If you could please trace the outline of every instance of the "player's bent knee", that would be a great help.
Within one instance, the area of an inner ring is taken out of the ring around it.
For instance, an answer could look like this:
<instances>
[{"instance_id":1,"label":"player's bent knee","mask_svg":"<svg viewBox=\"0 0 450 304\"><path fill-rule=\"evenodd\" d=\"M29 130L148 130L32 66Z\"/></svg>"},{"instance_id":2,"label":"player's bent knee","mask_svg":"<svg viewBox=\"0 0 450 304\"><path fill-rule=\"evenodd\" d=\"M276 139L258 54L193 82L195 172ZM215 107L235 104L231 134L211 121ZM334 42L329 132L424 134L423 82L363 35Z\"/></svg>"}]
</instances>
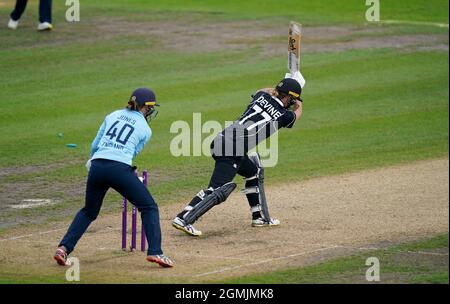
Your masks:
<instances>
[{"instance_id":1,"label":"player's bent knee","mask_svg":"<svg viewBox=\"0 0 450 304\"><path fill-rule=\"evenodd\" d=\"M95 221L97 219L99 212L93 211L91 211L87 209L84 208L80 210L84 215L85 216L91 221Z\"/></svg>"}]
</instances>

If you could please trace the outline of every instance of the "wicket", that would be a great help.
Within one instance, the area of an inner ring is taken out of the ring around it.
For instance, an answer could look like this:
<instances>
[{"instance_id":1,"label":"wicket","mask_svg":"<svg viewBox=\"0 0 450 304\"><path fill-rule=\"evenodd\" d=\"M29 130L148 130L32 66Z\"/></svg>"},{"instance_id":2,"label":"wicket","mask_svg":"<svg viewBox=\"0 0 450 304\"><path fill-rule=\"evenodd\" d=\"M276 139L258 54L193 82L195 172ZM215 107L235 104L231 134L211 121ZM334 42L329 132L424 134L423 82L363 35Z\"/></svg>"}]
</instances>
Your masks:
<instances>
[{"instance_id":1,"label":"wicket","mask_svg":"<svg viewBox=\"0 0 450 304\"><path fill-rule=\"evenodd\" d=\"M123 196L122 205L122 250L127 251L127 214L128 210L127 206L128 204L127 199ZM137 222L137 215L138 211L136 207L132 205L132 221L131 242L130 251L135 251L136 249ZM144 252L146 248L146 237L144 228L141 222L141 251ZM142 173L142 181L147 188L148 182L148 173L145 169Z\"/></svg>"}]
</instances>

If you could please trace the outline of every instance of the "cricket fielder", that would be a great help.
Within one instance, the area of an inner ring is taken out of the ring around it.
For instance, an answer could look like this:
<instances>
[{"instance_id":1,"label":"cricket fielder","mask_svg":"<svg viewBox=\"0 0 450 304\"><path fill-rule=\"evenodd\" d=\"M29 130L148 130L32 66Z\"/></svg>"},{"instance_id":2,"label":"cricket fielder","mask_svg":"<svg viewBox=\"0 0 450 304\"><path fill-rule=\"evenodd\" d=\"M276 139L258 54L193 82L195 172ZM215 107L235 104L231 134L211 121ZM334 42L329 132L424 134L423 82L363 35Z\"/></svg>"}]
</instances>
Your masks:
<instances>
[{"instance_id":1,"label":"cricket fielder","mask_svg":"<svg viewBox=\"0 0 450 304\"><path fill-rule=\"evenodd\" d=\"M172 220L172 226L192 236L200 236L202 232L193 227L193 223L214 206L225 201L237 185L232 182L237 173L245 178L245 187L244 192L248 200L252 215L252 227L276 226L280 224L279 220L270 218L264 191L264 169L258 154L248 152L281 128L291 128L302 113L301 85L297 80L290 78L284 78L275 88L263 89L256 92L251 102L239 119L216 136L211 145L212 156L215 161L215 166L207 189L200 190L187 206Z\"/></svg>"},{"instance_id":2,"label":"cricket fielder","mask_svg":"<svg viewBox=\"0 0 450 304\"><path fill-rule=\"evenodd\" d=\"M163 267L173 267L173 261L163 254L161 247L161 235L159 210L157 205L147 188L138 178L132 165L132 161L143 148L146 143L150 140L152 133L148 123L148 118L155 117L157 113L154 107L158 106L154 92L146 88L139 88L133 92L125 109L115 111L107 115L94 140L91 147L91 157L86 165L89 171L86 189L85 205L76 215L66 234L58 245L54 258L59 265L66 265L67 257L74 249L77 243L89 226L98 216L104 197L109 188L114 189L136 206L141 215L142 222L149 245L147 256L147 260L158 264Z\"/></svg>"}]
</instances>

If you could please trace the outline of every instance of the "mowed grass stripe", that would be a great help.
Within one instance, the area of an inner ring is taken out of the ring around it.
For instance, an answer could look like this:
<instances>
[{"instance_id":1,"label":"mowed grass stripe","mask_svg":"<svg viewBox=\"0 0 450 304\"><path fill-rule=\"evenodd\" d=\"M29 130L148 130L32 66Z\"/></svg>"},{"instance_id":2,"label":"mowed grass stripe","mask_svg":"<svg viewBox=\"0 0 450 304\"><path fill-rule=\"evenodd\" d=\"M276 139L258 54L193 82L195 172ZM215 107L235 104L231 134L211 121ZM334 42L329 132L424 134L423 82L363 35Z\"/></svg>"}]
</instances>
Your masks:
<instances>
[{"instance_id":1,"label":"mowed grass stripe","mask_svg":"<svg viewBox=\"0 0 450 304\"><path fill-rule=\"evenodd\" d=\"M383 52L379 55L370 52L361 58L361 52L352 52L347 53L311 55L305 65L305 74L311 74L305 93L305 114L295 131L299 133L300 129L326 127L332 129L334 124L389 115L397 113L426 110L433 108L444 110L449 108L445 101L448 96L448 89L445 85L448 78L448 66L441 64L448 61L448 57L441 53L421 53L405 54L400 61L396 52ZM18 158L40 159L39 152L46 154L48 150L40 150L39 143L45 148L47 140L54 144L59 142L55 137L58 127L75 141L83 145L89 145L105 113L111 109L111 104L122 107L124 103L122 99L130 93L115 83L106 85L119 88L124 93L120 97L113 91L113 102L103 89L102 94L90 78L72 78L72 92L63 93L54 101L56 89L50 92L50 97L43 95L44 91L30 94L31 104L31 111L23 112L11 105L12 110L4 112L6 122L10 121L4 130L16 130L15 124L22 126L26 118L32 132L2 132L6 151L10 146L13 152L18 152ZM242 109L250 92L276 78L282 71L271 71L270 66L279 66L277 59L260 67L252 62L228 66L214 66L213 77L206 77L200 72L198 78L189 77L186 81L181 79L163 84L155 76L155 83L160 83L160 98L163 102L162 114L157 122L153 125L155 133L152 149L155 153L159 152L167 154L168 146L167 142L174 136L168 132L171 122L179 119L191 121L193 112L202 112L204 119L216 119L221 122L235 119ZM329 63L326 68L314 69L314 62L317 57L320 62L322 57L328 57ZM32 155L26 150L14 151L20 143L35 147ZM58 102L58 115L48 110L54 102ZM345 57L347 61L353 54L357 59L353 62L340 63L339 59ZM118 82L131 82L125 73L124 77L117 79ZM292 136L292 131L281 133L282 138ZM170 162L171 156L167 155L159 160ZM82 87L77 96L76 89L78 82ZM95 67L87 66L91 73L95 72ZM245 70L243 74L235 74L238 69ZM57 146L55 152L59 150L66 152L64 148ZM64 77L61 71L53 77ZM44 128L31 128L38 123ZM156 69L155 75L159 75L160 70ZM434 94L423 94L424 90ZM422 64L415 66L419 59ZM148 75L144 79L151 82ZM443 132L449 132L444 126ZM123 68L127 72L128 65Z\"/></svg>"},{"instance_id":2,"label":"mowed grass stripe","mask_svg":"<svg viewBox=\"0 0 450 304\"><path fill-rule=\"evenodd\" d=\"M120 16L120 13L138 14L145 10L156 13L156 17L167 12L176 13L197 13L223 19L245 18L249 19L262 18L293 18L307 24L365 23L365 13L369 6L366 6L364 1L352 0L330 1L324 0L308 1L285 0L281 3L271 0L247 1L233 0L225 2L220 0L206 1L189 0L181 2L176 0L160 1L130 0L125 7L120 0L113 0L106 3L96 0L85 4L89 8L98 8L113 16ZM381 15L383 19L391 19L443 22L448 22L448 0L420 0L406 1L384 0L381 5Z\"/></svg>"},{"instance_id":3,"label":"mowed grass stripe","mask_svg":"<svg viewBox=\"0 0 450 304\"><path fill-rule=\"evenodd\" d=\"M354 62L355 70L348 63L344 65L336 64L340 57L351 57L351 55L341 55L332 59L337 60L329 64L327 71L334 70L333 74L320 72L322 68L313 68L315 58L311 58L311 64L305 66L305 70L311 74L305 96L324 94L314 102L318 105L325 101L331 103L340 104L352 99L353 94L348 94L337 103L326 95L337 94L364 86L375 95L381 90L386 90L386 86L392 87L403 78L408 81L415 77L420 83L415 84L411 89L420 85L434 85L426 78L431 77L439 78L443 84L448 67L443 66L440 61L443 54L423 53L406 56L408 60L396 65L396 57L391 54L387 56L369 56ZM239 90L243 92L248 89L242 86L243 81L263 83L262 79L273 82L274 74L267 66L261 69L257 67L252 69L251 65L241 64L236 65L231 68L222 68L212 67L213 73L207 73L206 77L202 74L197 78L186 77L184 81L180 79L180 76L161 88L161 95L168 95L164 102L169 104L174 103L179 103L178 98L185 97L191 109L205 110L205 105L211 108L211 99L219 97L229 90ZM75 98L85 98L70 94L66 97L59 96L60 106L60 113L73 113L73 102L77 102L77 113L87 112L91 113L93 109L91 100L82 101ZM71 91L66 93L83 94L85 90L76 90L78 83L87 84L82 89L90 88L88 97L92 98L94 83L90 83L90 79L83 78L84 74L72 80ZM42 111L35 116L46 118L44 115L49 112L39 107L49 102L44 98L37 99L34 92L29 98L35 100L31 105ZM216 103L212 110L220 109L224 106L231 105L238 105L242 103L240 99L230 99L225 103ZM156 85L167 79L161 79L156 68L155 76L144 77L143 82L154 80ZM181 112L187 112L183 108L175 107L165 116L173 114L177 115ZM414 62L420 59L423 63L423 68L413 69ZM199 92L208 89L212 92L207 95L203 94L198 98ZM112 103L100 94L99 103L105 102ZM244 69L244 72L239 75L234 74L238 68ZM379 63L385 63L386 67L381 70ZM20 109L14 109L13 113L20 114ZM70 85L71 76L61 82L67 81ZM192 62L192 68L196 68L196 62ZM58 75L54 78L64 78L64 75ZM364 68L360 71L358 67L364 64ZM195 98L195 102L190 101L188 97ZM276 61L270 66L277 66ZM103 88L99 93L105 94ZM99 78L107 83L107 79ZM114 91L113 96L118 95ZM429 98L427 94L423 98ZM104 84L112 86L115 84ZM64 90L63 86L59 91ZM22 94L18 94L22 99ZM366 79L361 77L370 77Z\"/></svg>"},{"instance_id":4,"label":"mowed grass stripe","mask_svg":"<svg viewBox=\"0 0 450 304\"><path fill-rule=\"evenodd\" d=\"M337 174L357 170L436 157L442 157L448 154L448 132L444 131L446 127L444 120L448 115L448 111L444 112L438 110L422 113L405 114L333 126L328 129L311 129L305 130L297 137L285 137L279 158L281 159L277 167L270 171L271 179L282 179L286 177L299 178L320 176L328 174ZM297 144L297 150L283 149Z\"/></svg>"}]
</instances>

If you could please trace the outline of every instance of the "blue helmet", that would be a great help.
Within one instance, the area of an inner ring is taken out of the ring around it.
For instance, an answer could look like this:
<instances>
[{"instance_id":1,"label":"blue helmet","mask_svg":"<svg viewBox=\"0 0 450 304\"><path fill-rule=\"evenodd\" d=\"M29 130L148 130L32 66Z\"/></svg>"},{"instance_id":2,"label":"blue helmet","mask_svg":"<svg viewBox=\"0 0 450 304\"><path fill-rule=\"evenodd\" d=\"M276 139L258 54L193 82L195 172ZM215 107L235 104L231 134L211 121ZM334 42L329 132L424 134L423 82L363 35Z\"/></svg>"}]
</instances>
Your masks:
<instances>
[{"instance_id":1,"label":"blue helmet","mask_svg":"<svg viewBox=\"0 0 450 304\"><path fill-rule=\"evenodd\" d=\"M130 101L134 101L135 102L140 106L149 105L149 106L153 106L157 105L156 102L156 96L154 92L150 89L146 88L137 88L132 94L130 98Z\"/></svg>"},{"instance_id":2,"label":"blue helmet","mask_svg":"<svg viewBox=\"0 0 450 304\"><path fill-rule=\"evenodd\" d=\"M132 94L129 101L129 109L136 110L134 111L139 111L142 107L147 106L147 110L144 116L146 120L155 118L159 112L154 108L160 105L156 103L156 96L154 92L150 89L146 88L137 88Z\"/></svg>"}]
</instances>

